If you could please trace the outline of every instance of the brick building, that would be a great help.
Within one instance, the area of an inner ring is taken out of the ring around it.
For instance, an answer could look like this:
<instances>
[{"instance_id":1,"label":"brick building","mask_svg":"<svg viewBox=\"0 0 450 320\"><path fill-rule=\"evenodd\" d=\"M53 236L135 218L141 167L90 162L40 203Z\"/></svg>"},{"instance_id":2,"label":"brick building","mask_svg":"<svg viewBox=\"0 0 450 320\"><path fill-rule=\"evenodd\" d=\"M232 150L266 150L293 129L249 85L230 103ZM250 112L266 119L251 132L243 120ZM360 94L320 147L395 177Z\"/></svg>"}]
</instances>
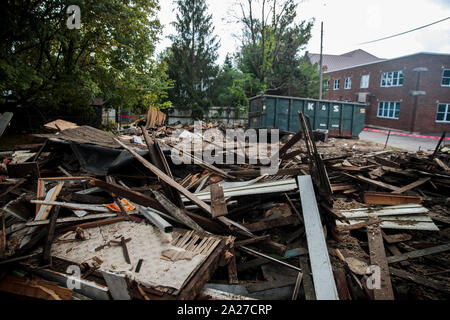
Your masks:
<instances>
[{"instance_id":1,"label":"brick building","mask_svg":"<svg viewBox=\"0 0 450 320\"><path fill-rule=\"evenodd\" d=\"M417 53L411 55L390 59L382 59L372 56L373 61L357 64L356 60L348 62L347 66L340 68L335 62L340 58L328 58L328 63L324 60L324 78L329 79L325 85L324 92L324 99L354 102L363 102L367 104L366 117L366 125L378 127L402 130L411 132L438 133L445 131L450 131L450 54L426 53ZM364 51L357 54L368 57Z\"/></svg>"}]
</instances>

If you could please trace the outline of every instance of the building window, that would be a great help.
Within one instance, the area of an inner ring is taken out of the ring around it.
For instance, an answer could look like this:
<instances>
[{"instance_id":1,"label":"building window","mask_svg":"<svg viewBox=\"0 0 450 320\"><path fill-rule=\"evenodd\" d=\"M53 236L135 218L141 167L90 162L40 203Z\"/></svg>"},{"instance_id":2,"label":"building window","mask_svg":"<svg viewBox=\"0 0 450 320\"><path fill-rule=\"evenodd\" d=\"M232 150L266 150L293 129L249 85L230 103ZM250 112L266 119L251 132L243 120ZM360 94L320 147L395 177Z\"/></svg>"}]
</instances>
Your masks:
<instances>
[{"instance_id":1,"label":"building window","mask_svg":"<svg viewBox=\"0 0 450 320\"><path fill-rule=\"evenodd\" d=\"M366 75L362 75L361 77L360 84L360 88L368 88L369 86L369 81L370 75L368 74Z\"/></svg>"},{"instance_id":2,"label":"building window","mask_svg":"<svg viewBox=\"0 0 450 320\"><path fill-rule=\"evenodd\" d=\"M351 77L348 77L346 78L345 79L344 89L351 89Z\"/></svg>"},{"instance_id":3,"label":"building window","mask_svg":"<svg viewBox=\"0 0 450 320\"><path fill-rule=\"evenodd\" d=\"M381 82L381 87L385 87L402 86L403 84L404 74L403 76L403 71L396 71L394 72L384 72L382 73Z\"/></svg>"},{"instance_id":4,"label":"building window","mask_svg":"<svg viewBox=\"0 0 450 320\"><path fill-rule=\"evenodd\" d=\"M383 118L398 119L400 108L400 102L391 102L381 101L383 102L379 102L378 109L377 117Z\"/></svg>"},{"instance_id":5,"label":"building window","mask_svg":"<svg viewBox=\"0 0 450 320\"><path fill-rule=\"evenodd\" d=\"M436 118L436 122L450 122L450 103L444 104L440 103L442 104L438 104L438 106Z\"/></svg>"},{"instance_id":6,"label":"building window","mask_svg":"<svg viewBox=\"0 0 450 320\"><path fill-rule=\"evenodd\" d=\"M444 69L443 72L441 85L444 86L450 86L450 69Z\"/></svg>"},{"instance_id":7,"label":"building window","mask_svg":"<svg viewBox=\"0 0 450 320\"><path fill-rule=\"evenodd\" d=\"M339 90L340 84L340 79L335 79L334 82L334 88L332 89L336 90Z\"/></svg>"},{"instance_id":8,"label":"building window","mask_svg":"<svg viewBox=\"0 0 450 320\"><path fill-rule=\"evenodd\" d=\"M330 84L329 80L325 80L327 81L324 81L324 90L327 91L329 90L329 84Z\"/></svg>"}]
</instances>

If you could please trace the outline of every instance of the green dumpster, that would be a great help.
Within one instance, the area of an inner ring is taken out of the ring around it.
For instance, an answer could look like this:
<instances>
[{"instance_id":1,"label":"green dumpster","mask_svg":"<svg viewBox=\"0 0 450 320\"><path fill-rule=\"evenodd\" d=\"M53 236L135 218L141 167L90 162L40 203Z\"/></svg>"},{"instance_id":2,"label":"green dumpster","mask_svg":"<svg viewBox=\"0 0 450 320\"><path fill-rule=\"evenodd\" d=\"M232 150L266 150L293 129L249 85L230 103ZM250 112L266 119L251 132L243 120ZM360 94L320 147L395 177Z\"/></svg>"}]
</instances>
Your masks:
<instances>
[{"instance_id":1,"label":"green dumpster","mask_svg":"<svg viewBox=\"0 0 450 320\"><path fill-rule=\"evenodd\" d=\"M309 117L313 130L321 129L328 130L329 136L346 137L358 137L360 133L364 128L365 114L365 105L357 103L311 99L303 98L268 95L260 95L250 99L249 116L249 128L258 129L276 129L287 132L298 132L300 128L298 113L302 111L304 115Z\"/></svg>"}]
</instances>

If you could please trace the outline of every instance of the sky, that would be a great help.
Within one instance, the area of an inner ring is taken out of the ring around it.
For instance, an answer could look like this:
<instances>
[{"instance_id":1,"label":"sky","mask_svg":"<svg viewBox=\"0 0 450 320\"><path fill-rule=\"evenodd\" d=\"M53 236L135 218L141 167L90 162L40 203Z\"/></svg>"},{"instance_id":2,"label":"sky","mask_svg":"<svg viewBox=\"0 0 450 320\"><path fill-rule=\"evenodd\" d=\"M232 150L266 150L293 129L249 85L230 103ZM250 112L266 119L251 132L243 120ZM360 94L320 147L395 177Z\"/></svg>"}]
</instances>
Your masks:
<instances>
[{"instance_id":1,"label":"sky","mask_svg":"<svg viewBox=\"0 0 450 320\"><path fill-rule=\"evenodd\" d=\"M307 52L320 53L320 21L324 22L324 33L323 54L341 54L358 49L362 49L380 58L393 58L419 52L433 52L450 54L450 19L435 25L397 37L369 44L361 45L360 43L385 37L419 27L450 16L450 0L299 0L297 15L298 20L315 21L311 39L306 47ZM239 49L239 41L235 35L239 34L242 26L235 22L236 8L236 0L207 0L209 11L212 15L215 32L221 43L218 62L222 63L227 53L233 53ZM175 29L170 23L176 19L176 7L171 0L160 0L160 9L159 18L164 27L162 38L157 47L159 53L172 43L166 36L175 33Z\"/></svg>"}]
</instances>

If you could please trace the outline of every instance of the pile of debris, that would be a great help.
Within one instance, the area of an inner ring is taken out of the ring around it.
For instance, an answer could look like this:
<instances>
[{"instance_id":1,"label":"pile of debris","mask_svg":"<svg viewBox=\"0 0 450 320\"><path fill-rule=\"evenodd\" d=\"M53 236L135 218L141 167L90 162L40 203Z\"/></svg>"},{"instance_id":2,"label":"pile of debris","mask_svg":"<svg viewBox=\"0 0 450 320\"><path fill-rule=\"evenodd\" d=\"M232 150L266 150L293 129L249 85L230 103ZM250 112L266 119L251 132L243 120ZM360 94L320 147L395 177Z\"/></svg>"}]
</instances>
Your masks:
<instances>
[{"instance_id":1,"label":"pile of debris","mask_svg":"<svg viewBox=\"0 0 450 320\"><path fill-rule=\"evenodd\" d=\"M195 150L187 151L178 146L185 136L199 136L192 126L144 126L132 128L118 136L90 127L57 121L47 125L55 133L34 135L37 144L19 146L2 154L0 192L0 292L7 295L56 300L85 299L289 299L298 300L421 299L446 299L450 296L448 252L450 248L449 207L450 173L448 148L440 149L442 138L433 155L384 150L382 146L354 140L334 139L312 132L308 118L299 113L302 131L283 138L278 151L269 155L278 159L276 173L260 175L263 164L249 161L251 142L226 148L220 156L244 157L243 164L212 164L197 156ZM171 155L175 150L192 163L174 163ZM217 143L200 135L200 143L204 149ZM203 124L203 129L226 130L227 125Z\"/></svg>"}]
</instances>

